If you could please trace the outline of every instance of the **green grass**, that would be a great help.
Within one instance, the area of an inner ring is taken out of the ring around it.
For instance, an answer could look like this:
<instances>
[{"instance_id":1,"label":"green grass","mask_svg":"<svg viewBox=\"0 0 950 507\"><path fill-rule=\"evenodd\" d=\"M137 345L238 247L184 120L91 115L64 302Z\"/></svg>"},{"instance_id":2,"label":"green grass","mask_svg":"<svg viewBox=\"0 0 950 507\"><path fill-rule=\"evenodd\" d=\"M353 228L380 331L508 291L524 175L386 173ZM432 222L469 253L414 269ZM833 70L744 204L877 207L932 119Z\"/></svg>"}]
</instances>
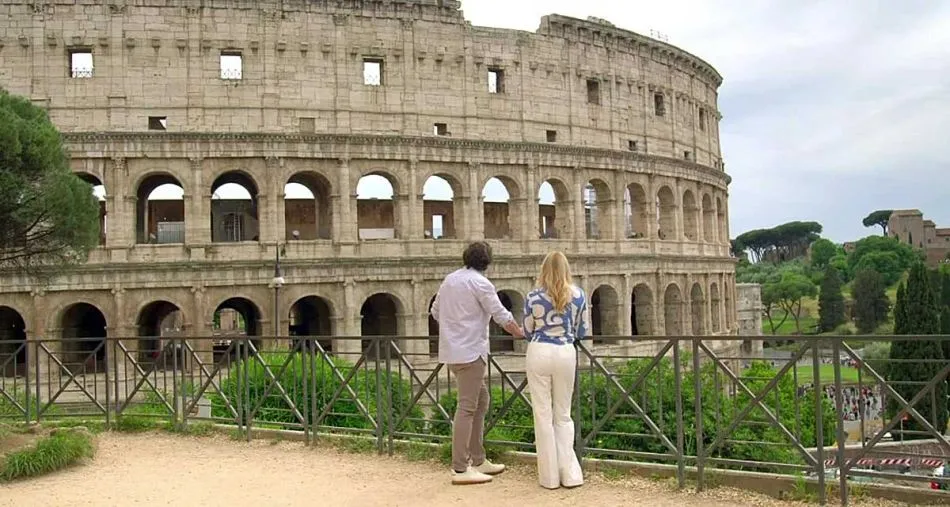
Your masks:
<instances>
[{"instance_id":1,"label":"green grass","mask_svg":"<svg viewBox=\"0 0 950 507\"><path fill-rule=\"evenodd\" d=\"M798 384L803 385L813 383L814 368L810 366L801 366L797 368ZM834 374L834 365L827 364L819 366L819 376L822 384L829 383L834 383L835 379ZM858 383L858 371L856 368L841 366L841 378L843 383Z\"/></svg>"},{"instance_id":2,"label":"green grass","mask_svg":"<svg viewBox=\"0 0 950 507\"><path fill-rule=\"evenodd\" d=\"M0 481L8 481L41 475L65 468L83 459L94 455L95 449L91 434L78 430L59 430L54 433L38 440L32 447L8 454L0 465Z\"/></svg>"}]
</instances>

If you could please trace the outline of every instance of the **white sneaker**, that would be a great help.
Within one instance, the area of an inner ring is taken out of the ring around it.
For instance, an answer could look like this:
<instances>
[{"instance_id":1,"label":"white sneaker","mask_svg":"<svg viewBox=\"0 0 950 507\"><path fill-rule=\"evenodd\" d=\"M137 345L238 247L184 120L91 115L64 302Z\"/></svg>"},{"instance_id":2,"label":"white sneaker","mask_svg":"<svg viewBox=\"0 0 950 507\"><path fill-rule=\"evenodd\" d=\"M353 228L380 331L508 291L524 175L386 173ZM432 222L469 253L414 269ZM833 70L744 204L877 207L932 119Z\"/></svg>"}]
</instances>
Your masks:
<instances>
[{"instance_id":1,"label":"white sneaker","mask_svg":"<svg viewBox=\"0 0 950 507\"><path fill-rule=\"evenodd\" d=\"M482 473L475 469L469 466L465 472L460 473L453 470L452 484L459 485L466 485L487 483L492 481L492 476Z\"/></svg>"},{"instance_id":2,"label":"white sneaker","mask_svg":"<svg viewBox=\"0 0 950 507\"><path fill-rule=\"evenodd\" d=\"M500 474L506 470L506 465L502 464L495 464L486 459L483 463L474 469L483 474L491 476Z\"/></svg>"}]
</instances>

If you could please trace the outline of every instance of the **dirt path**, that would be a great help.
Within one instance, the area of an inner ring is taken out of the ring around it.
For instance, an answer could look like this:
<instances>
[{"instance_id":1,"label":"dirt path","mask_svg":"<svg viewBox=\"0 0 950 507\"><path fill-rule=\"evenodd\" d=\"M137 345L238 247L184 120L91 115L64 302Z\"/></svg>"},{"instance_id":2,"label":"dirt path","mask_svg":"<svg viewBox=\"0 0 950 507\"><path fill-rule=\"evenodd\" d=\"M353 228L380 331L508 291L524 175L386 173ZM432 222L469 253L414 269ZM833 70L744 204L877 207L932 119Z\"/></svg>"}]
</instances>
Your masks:
<instances>
[{"instance_id":1,"label":"dirt path","mask_svg":"<svg viewBox=\"0 0 950 507\"><path fill-rule=\"evenodd\" d=\"M764 506L780 502L721 489L702 495L669 492L664 485L645 480L605 481L594 478L577 490L546 491L538 487L530 468L522 467L507 472L488 485L459 487L450 485L448 471L434 464L409 462L404 459L342 453L326 448L309 449L300 444L256 441L249 444L231 441L225 437L193 438L161 434L136 435L102 434L96 460L88 465L33 480L0 486L0 506L157 506L174 505L187 507L242 506L478 506L555 506L559 505L626 506Z\"/></svg>"}]
</instances>

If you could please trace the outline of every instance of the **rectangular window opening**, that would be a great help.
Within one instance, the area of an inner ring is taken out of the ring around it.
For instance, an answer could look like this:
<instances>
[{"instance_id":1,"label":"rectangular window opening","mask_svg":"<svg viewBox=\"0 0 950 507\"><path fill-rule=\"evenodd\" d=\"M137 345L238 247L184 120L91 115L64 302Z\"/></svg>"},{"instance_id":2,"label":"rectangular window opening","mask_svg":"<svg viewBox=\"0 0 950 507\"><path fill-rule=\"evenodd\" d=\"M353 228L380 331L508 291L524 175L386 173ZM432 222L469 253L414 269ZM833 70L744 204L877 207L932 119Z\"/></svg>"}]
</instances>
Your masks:
<instances>
[{"instance_id":1,"label":"rectangular window opening","mask_svg":"<svg viewBox=\"0 0 950 507\"><path fill-rule=\"evenodd\" d=\"M433 133L437 136L445 136L449 135L447 125L446 123L435 123L433 129Z\"/></svg>"},{"instance_id":2,"label":"rectangular window opening","mask_svg":"<svg viewBox=\"0 0 950 507\"><path fill-rule=\"evenodd\" d=\"M546 139L548 143L553 143L557 141L557 131L553 130L547 130L546 133Z\"/></svg>"},{"instance_id":3,"label":"rectangular window opening","mask_svg":"<svg viewBox=\"0 0 950 507\"><path fill-rule=\"evenodd\" d=\"M444 215L432 215L432 219L431 230L433 239L438 239L444 236L443 223L444 225Z\"/></svg>"},{"instance_id":4,"label":"rectangular window opening","mask_svg":"<svg viewBox=\"0 0 950 507\"><path fill-rule=\"evenodd\" d=\"M692 158L692 153L689 151L684 151L683 153L684 159L689 160L693 159Z\"/></svg>"},{"instance_id":5,"label":"rectangular window opening","mask_svg":"<svg viewBox=\"0 0 950 507\"><path fill-rule=\"evenodd\" d=\"M599 81L594 79L587 79L587 87L588 103L598 105L600 104L600 92Z\"/></svg>"},{"instance_id":6,"label":"rectangular window opening","mask_svg":"<svg viewBox=\"0 0 950 507\"><path fill-rule=\"evenodd\" d=\"M704 109L700 109L699 112L699 130L705 132L706 130L706 112Z\"/></svg>"},{"instance_id":7,"label":"rectangular window opening","mask_svg":"<svg viewBox=\"0 0 950 507\"><path fill-rule=\"evenodd\" d=\"M301 133L313 133L315 130L315 119L311 117L301 117L299 120L299 129Z\"/></svg>"},{"instance_id":8,"label":"rectangular window opening","mask_svg":"<svg viewBox=\"0 0 950 507\"><path fill-rule=\"evenodd\" d=\"M92 50L87 48L75 48L69 50L70 68L70 76L73 78L89 78L93 77L93 57Z\"/></svg>"},{"instance_id":9,"label":"rectangular window opening","mask_svg":"<svg viewBox=\"0 0 950 507\"><path fill-rule=\"evenodd\" d=\"M488 89L490 94L500 94L504 93L504 72L502 69L494 68L489 68L488 73Z\"/></svg>"},{"instance_id":10,"label":"rectangular window opening","mask_svg":"<svg viewBox=\"0 0 950 507\"><path fill-rule=\"evenodd\" d=\"M635 140L629 140L628 143L628 150L634 152L638 151L638 142Z\"/></svg>"},{"instance_id":11,"label":"rectangular window opening","mask_svg":"<svg viewBox=\"0 0 950 507\"><path fill-rule=\"evenodd\" d=\"M382 76L383 70L383 60L376 58L363 58L363 81L364 85L373 86L381 86L383 82Z\"/></svg>"},{"instance_id":12,"label":"rectangular window opening","mask_svg":"<svg viewBox=\"0 0 950 507\"><path fill-rule=\"evenodd\" d=\"M665 116L665 109L664 96L660 93L656 93L654 96L655 116Z\"/></svg>"},{"instance_id":13,"label":"rectangular window opening","mask_svg":"<svg viewBox=\"0 0 950 507\"><path fill-rule=\"evenodd\" d=\"M241 53L236 51L222 51L220 55L220 78L224 80L241 80L243 76L243 58Z\"/></svg>"},{"instance_id":14,"label":"rectangular window opening","mask_svg":"<svg viewBox=\"0 0 950 507\"><path fill-rule=\"evenodd\" d=\"M167 117L163 116L149 116L148 119L148 129L151 130L163 131L167 130Z\"/></svg>"}]
</instances>

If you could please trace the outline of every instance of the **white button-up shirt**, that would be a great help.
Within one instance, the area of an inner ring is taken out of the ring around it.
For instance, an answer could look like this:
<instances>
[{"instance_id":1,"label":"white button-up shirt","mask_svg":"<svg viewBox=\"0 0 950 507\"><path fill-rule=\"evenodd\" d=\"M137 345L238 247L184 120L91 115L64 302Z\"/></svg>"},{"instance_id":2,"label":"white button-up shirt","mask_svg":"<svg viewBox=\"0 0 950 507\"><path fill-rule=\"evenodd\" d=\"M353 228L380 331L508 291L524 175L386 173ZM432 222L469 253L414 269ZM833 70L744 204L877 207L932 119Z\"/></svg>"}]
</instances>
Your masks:
<instances>
[{"instance_id":1,"label":"white button-up shirt","mask_svg":"<svg viewBox=\"0 0 950 507\"><path fill-rule=\"evenodd\" d=\"M496 292L495 286L481 273L473 269L463 268L448 275L444 280L431 307L431 314L439 323L439 361L446 364L462 364L474 361L480 357L486 360L490 349L488 337L489 333L488 325L492 318L501 327L514 320L512 313L503 306Z\"/></svg>"}]
</instances>

